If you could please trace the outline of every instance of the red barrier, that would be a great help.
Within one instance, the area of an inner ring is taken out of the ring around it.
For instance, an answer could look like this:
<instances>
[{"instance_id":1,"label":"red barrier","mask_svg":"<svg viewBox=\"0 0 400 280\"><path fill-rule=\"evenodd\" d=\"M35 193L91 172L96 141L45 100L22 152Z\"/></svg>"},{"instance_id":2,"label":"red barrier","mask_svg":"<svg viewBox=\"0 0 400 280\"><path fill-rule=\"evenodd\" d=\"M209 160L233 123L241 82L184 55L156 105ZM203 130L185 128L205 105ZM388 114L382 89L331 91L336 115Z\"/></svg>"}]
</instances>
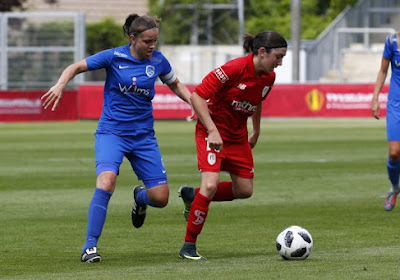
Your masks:
<instances>
[{"instance_id":1,"label":"red barrier","mask_svg":"<svg viewBox=\"0 0 400 280\"><path fill-rule=\"evenodd\" d=\"M78 91L78 95L79 117L81 119L99 119L102 111L103 99L103 86L97 85L80 85Z\"/></svg>"},{"instance_id":2,"label":"red barrier","mask_svg":"<svg viewBox=\"0 0 400 280\"><path fill-rule=\"evenodd\" d=\"M289 84L287 85L275 85L267 98L263 104L263 117L366 117L371 117L370 106L374 84ZM183 119L190 115L190 107L180 99L165 85L158 85L156 88L156 94L153 100L153 114L156 119ZM101 113L101 109L103 100L103 86L95 85L81 85L79 89L80 118L98 119ZM381 113L383 118L386 113L386 108L388 85L385 85L380 95ZM187 86L190 91L194 91L195 85Z\"/></svg>"},{"instance_id":3,"label":"red barrier","mask_svg":"<svg viewBox=\"0 0 400 280\"><path fill-rule=\"evenodd\" d=\"M162 85L155 86L156 94L153 100L153 115L155 119L185 119L191 115L191 106L182 100L170 90L168 86ZM196 86L191 85L187 85L187 88L192 92L194 91Z\"/></svg>"},{"instance_id":4,"label":"red barrier","mask_svg":"<svg viewBox=\"0 0 400 280\"><path fill-rule=\"evenodd\" d=\"M263 116L266 117L371 117L371 112L370 107L374 88L374 84L300 84L296 85L275 85L263 105ZM382 118L386 115L386 108L388 85L386 84L383 88L379 98Z\"/></svg>"},{"instance_id":5,"label":"red barrier","mask_svg":"<svg viewBox=\"0 0 400 280\"><path fill-rule=\"evenodd\" d=\"M288 84L286 85L275 85L268 97L264 102L262 117L371 117L370 106L374 84ZM43 121L89 119L98 119L101 114L103 99L103 85L81 85L77 91L66 91L62 100L56 111L44 110L40 98L45 91L10 91L0 92L0 121ZM156 85L156 94L153 100L153 114L156 119L184 119L191 114L190 106L177 97L166 85ZM381 113L383 118L386 114L386 107L388 86L386 83L380 95ZM195 89L195 85L188 85L190 92Z\"/></svg>"},{"instance_id":6,"label":"red barrier","mask_svg":"<svg viewBox=\"0 0 400 280\"><path fill-rule=\"evenodd\" d=\"M0 121L55 121L78 120L77 91L65 91L63 97L63 98L58 107L55 111L51 111L51 108L44 110L40 97L46 92L44 91L0 91Z\"/></svg>"}]
</instances>

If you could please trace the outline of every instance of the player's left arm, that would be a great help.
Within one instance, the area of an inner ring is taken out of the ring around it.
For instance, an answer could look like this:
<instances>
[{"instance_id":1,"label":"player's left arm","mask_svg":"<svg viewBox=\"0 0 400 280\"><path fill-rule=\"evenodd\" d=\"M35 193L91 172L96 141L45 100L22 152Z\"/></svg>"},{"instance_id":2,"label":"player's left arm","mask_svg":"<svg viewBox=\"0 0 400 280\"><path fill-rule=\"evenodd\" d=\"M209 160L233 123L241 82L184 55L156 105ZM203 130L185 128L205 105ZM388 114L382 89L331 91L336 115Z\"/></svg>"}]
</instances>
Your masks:
<instances>
[{"instance_id":1,"label":"player's left arm","mask_svg":"<svg viewBox=\"0 0 400 280\"><path fill-rule=\"evenodd\" d=\"M185 85L180 82L178 78L175 74L168 60L162 55L161 56L161 67L162 67L161 71L159 75L160 80L165 84L180 98L184 101L191 105L191 94L190 92Z\"/></svg>"},{"instance_id":2,"label":"player's left arm","mask_svg":"<svg viewBox=\"0 0 400 280\"><path fill-rule=\"evenodd\" d=\"M176 80L172 83L167 86L179 97L190 105L191 105L190 97L191 95L190 91L189 91L185 85L180 82L178 78L176 78Z\"/></svg>"},{"instance_id":3,"label":"player's left arm","mask_svg":"<svg viewBox=\"0 0 400 280\"><path fill-rule=\"evenodd\" d=\"M252 119L253 131L249 138L249 143L252 149L253 148L254 148L258 140L260 134L260 130L262 107L262 102L260 102L255 112L252 116Z\"/></svg>"},{"instance_id":4,"label":"player's left arm","mask_svg":"<svg viewBox=\"0 0 400 280\"><path fill-rule=\"evenodd\" d=\"M191 106L191 114L190 118L194 119L193 118L195 113L190 100L191 94L190 92L185 85L180 82L178 78L176 78L176 80L172 83L167 86L180 98L186 102Z\"/></svg>"}]
</instances>

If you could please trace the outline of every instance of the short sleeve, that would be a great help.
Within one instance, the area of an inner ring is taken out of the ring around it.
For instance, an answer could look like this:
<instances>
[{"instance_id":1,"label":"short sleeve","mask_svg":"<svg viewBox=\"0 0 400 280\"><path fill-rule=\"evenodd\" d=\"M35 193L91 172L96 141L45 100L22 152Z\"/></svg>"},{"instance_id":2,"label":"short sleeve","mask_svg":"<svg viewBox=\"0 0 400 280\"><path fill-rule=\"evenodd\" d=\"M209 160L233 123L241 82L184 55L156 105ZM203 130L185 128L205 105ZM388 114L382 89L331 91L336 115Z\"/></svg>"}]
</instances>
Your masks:
<instances>
[{"instance_id":1,"label":"short sleeve","mask_svg":"<svg viewBox=\"0 0 400 280\"><path fill-rule=\"evenodd\" d=\"M159 76L160 80L165 84L171 84L176 81L177 78L168 60L163 56L162 57L162 69L163 69Z\"/></svg>"},{"instance_id":2,"label":"short sleeve","mask_svg":"<svg viewBox=\"0 0 400 280\"><path fill-rule=\"evenodd\" d=\"M88 67L88 70L95 70L104 68L110 65L113 58L113 53L112 49L108 49L97 53L93 55L86 58L86 62Z\"/></svg>"},{"instance_id":3,"label":"short sleeve","mask_svg":"<svg viewBox=\"0 0 400 280\"><path fill-rule=\"evenodd\" d=\"M393 56L392 45L393 47L394 42L396 42L397 38L398 37L392 34L388 36L387 37L385 43L385 44L383 52L383 57L387 59L391 60Z\"/></svg>"},{"instance_id":4,"label":"short sleeve","mask_svg":"<svg viewBox=\"0 0 400 280\"><path fill-rule=\"evenodd\" d=\"M224 87L233 83L236 81L237 77L240 77L241 69L244 65L237 65L235 60L231 60L225 64L220 67L215 69L206 75L200 84L196 88L196 93L202 97L202 98L207 99L211 98L215 93L219 91Z\"/></svg>"}]
</instances>

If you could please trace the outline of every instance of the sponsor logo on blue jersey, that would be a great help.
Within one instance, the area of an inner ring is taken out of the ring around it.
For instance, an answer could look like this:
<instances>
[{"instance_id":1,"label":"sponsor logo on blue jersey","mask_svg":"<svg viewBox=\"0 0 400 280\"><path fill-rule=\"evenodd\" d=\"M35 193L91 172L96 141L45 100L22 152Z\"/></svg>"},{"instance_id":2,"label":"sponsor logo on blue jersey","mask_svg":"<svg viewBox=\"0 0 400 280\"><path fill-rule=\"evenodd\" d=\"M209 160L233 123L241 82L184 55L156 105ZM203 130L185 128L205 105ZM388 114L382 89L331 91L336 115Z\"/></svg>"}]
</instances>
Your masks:
<instances>
[{"instance_id":1,"label":"sponsor logo on blue jersey","mask_svg":"<svg viewBox=\"0 0 400 280\"><path fill-rule=\"evenodd\" d=\"M127 58L128 56L126 54L116 51L114 51L114 55L121 57L123 57Z\"/></svg>"},{"instance_id":2,"label":"sponsor logo on blue jersey","mask_svg":"<svg viewBox=\"0 0 400 280\"><path fill-rule=\"evenodd\" d=\"M128 85L121 85L121 83L118 83L119 87L121 93L126 94L138 94L146 96L149 96L150 92L150 89L141 88L136 85L136 81L137 79L138 78L134 77L132 79L132 85L126 86Z\"/></svg>"}]
</instances>

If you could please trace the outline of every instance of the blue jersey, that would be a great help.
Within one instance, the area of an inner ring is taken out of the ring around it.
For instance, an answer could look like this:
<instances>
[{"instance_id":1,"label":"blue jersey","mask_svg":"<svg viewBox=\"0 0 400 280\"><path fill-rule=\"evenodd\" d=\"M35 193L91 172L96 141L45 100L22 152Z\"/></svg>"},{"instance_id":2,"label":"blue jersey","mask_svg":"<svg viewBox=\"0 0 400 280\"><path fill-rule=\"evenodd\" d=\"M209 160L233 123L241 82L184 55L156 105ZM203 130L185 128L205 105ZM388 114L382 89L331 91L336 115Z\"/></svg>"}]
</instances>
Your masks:
<instances>
[{"instance_id":1,"label":"blue jersey","mask_svg":"<svg viewBox=\"0 0 400 280\"><path fill-rule=\"evenodd\" d=\"M388 98L390 100L400 100L400 53L398 47L397 40L398 34L394 34L388 36L385 42L385 45L383 53L383 57L391 61L391 70L392 72L390 82Z\"/></svg>"},{"instance_id":2,"label":"blue jersey","mask_svg":"<svg viewBox=\"0 0 400 280\"><path fill-rule=\"evenodd\" d=\"M130 134L137 130L153 128L153 115L152 100L155 94L154 86L157 76L166 84L172 83L177 79L167 59L159 51L155 50L150 59L137 60L130 53L130 44L127 45L102 51L85 59L89 70L94 70L104 68L106 69L106 79L104 89L104 101L102 113L99 121L97 131L102 132L110 132L121 135L125 135Z\"/></svg>"}]
</instances>

